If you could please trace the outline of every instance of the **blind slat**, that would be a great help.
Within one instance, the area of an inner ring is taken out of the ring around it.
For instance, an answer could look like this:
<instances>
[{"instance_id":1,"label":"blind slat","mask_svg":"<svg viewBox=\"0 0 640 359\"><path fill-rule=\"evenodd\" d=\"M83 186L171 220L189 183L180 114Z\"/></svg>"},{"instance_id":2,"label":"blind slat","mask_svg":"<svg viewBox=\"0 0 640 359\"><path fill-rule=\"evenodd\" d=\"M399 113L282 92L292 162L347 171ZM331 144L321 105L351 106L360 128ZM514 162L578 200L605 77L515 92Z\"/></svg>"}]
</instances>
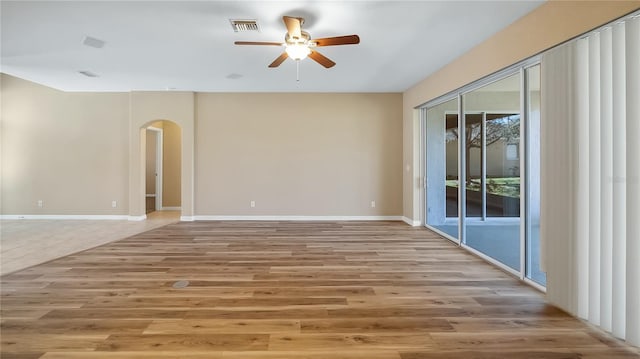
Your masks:
<instances>
[{"instance_id":1,"label":"blind slat","mask_svg":"<svg viewBox=\"0 0 640 359\"><path fill-rule=\"evenodd\" d=\"M600 326L607 331L611 331L612 327L612 233L613 181L612 104L612 35L611 28L606 28L601 31L600 44L600 125L601 163L600 179L601 187L601 197L600 220L601 224L600 239L600 263L601 267L600 274Z\"/></svg>"},{"instance_id":2,"label":"blind slat","mask_svg":"<svg viewBox=\"0 0 640 359\"><path fill-rule=\"evenodd\" d=\"M601 202L601 183L600 179L601 167L600 115L601 104L600 79L600 34L596 33L588 38L589 43L588 72L582 76L588 76L589 104L589 110L588 123L583 124L589 126L589 148L588 152L589 160L589 192L580 195L589 196L589 222L577 224L589 228L589 311L588 320L596 325L600 325L600 296L601 290L600 281L601 263L600 258Z\"/></svg>"},{"instance_id":3,"label":"blind slat","mask_svg":"<svg viewBox=\"0 0 640 359\"><path fill-rule=\"evenodd\" d=\"M626 118L627 174L626 178L627 192L626 212L627 217L626 258L626 338L633 345L640 346L640 99L640 17L627 21L626 27L626 90Z\"/></svg>"},{"instance_id":4,"label":"blind slat","mask_svg":"<svg viewBox=\"0 0 640 359\"><path fill-rule=\"evenodd\" d=\"M612 36L612 137L613 178L612 195L612 256L613 260L612 267L612 334L623 339L625 333L626 292L625 290L626 276L626 185L624 179L626 175L626 110L625 85L626 81L625 70L625 29L624 24L613 25Z\"/></svg>"}]
</instances>

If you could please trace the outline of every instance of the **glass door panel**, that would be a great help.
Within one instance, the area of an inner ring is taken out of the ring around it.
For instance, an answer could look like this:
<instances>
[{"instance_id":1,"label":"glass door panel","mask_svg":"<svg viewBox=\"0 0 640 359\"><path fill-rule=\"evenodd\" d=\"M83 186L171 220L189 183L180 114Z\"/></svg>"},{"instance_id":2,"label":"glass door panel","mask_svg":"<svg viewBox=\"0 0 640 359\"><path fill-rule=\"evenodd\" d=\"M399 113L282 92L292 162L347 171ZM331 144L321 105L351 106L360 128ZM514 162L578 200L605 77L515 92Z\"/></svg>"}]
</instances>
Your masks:
<instances>
[{"instance_id":1,"label":"glass door panel","mask_svg":"<svg viewBox=\"0 0 640 359\"><path fill-rule=\"evenodd\" d=\"M490 116L487 120L487 139L486 148L487 154L486 195L487 217L503 217L520 218L520 212L520 114L499 114Z\"/></svg>"},{"instance_id":2,"label":"glass door panel","mask_svg":"<svg viewBox=\"0 0 640 359\"><path fill-rule=\"evenodd\" d=\"M458 150L459 146L458 135L458 114L445 114L445 152L446 170L445 179L446 213L447 218L457 219L459 215L458 199L459 175L458 165L459 167ZM456 231L456 238L457 236L457 229Z\"/></svg>"},{"instance_id":3,"label":"glass door panel","mask_svg":"<svg viewBox=\"0 0 640 359\"><path fill-rule=\"evenodd\" d=\"M426 224L446 234L453 240L458 240L459 236L458 203L459 183L458 128L458 107L457 98L427 109L426 119Z\"/></svg>"},{"instance_id":4,"label":"glass door panel","mask_svg":"<svg viewBox=\"0 0 640 359\"><path fill-rule=\"evenodd\" d=\"M467 161L465 165L466 203L465 233L464 244L520 272L520 108L520 74L518 73L465 94L463 99L466 131L464 147Z\"/></svg>"},{"instance_id":5,"label":"glass door panel","mask_svg":"<svg viewBox=\"0 0 640 359\"><path fill-rule=\"evenodd\" d=\"M525 70L526 81L526 91L528 120L527 129L527 149L526 153L527 161L527 206L526 211L527 215L526 226L526 254L525 273L526 277L544 286L546 285L546 274L540 270L540 64Z\"/></svg>"}]
</instances>

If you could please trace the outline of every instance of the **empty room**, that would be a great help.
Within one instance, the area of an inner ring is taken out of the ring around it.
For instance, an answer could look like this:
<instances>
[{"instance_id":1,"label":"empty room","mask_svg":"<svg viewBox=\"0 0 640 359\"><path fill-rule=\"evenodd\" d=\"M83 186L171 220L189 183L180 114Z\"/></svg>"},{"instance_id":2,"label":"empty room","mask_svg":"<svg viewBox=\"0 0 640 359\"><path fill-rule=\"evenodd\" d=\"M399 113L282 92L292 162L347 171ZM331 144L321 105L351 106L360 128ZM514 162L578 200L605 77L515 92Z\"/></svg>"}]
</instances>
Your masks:
<instances>
[{"instance_id":1,"label":"empty room","mask_svg":"<svg viewBox=\"0 0 640 359\"><path fill-rule=\"evenodd\" d=\"M0 11L0 355L2 359L189 358L425 359L430 358L640 358L640 33L640 1L541 1L1 1Z\"/></svg>"}]
</instances>

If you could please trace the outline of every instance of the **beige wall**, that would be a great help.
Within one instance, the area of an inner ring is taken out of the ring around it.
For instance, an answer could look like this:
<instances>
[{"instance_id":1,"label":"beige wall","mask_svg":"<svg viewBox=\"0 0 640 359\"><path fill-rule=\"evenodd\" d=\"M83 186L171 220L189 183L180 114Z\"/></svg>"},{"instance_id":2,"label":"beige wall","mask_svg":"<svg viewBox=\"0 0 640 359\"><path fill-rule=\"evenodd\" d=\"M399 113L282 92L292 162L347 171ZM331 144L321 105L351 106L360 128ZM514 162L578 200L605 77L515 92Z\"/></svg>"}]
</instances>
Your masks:
<instances>
[{"instance_id":1,"label":"beige wall","mask_svg":"<svg viewBox=\"0 0 640 359\"><path fill-rule=\"evenodd\" d=\"M528 14L430 76L419 82L403 94L403 159L405 168L403 183L403 214L415 221L420 221L420 210L419 122L419 115L415 107L499 70L509 66L633 11L640 8L640 1L548 1Z\"/></svg>"},{"instance_id":2,"label":"beige wall","mask_svg":"<svg viewBox=\"0 0 640 359\"><path fill-rule=\"evenodd\" d=\"M204 215L305 215L330 216L400 216L402 209L401 183L402 137L402 95L396 94L240 94L153 92L115 93L66 93L2 74L2 214L111 214L144 216L146 127L152 124L163 128L165 149L164 206L182 206L183 216ZM196 198L196 213L188 203L185 211L185 192L188 202ZM44 208L36 208L38 199L44 200ZM111 209L111 200L118 201L118 208ZM256 208L248 207L251 200L256 201ZM370 201L376 201L376 208L370 206Z\"/></svg>"},{"instance_id":3,"label":"beige wall","mask_svg":"<svg viewBox=\"0 0 640 359\"><path fill-rule=\"evenodd\" d=\"M402 129L401 94L222 94L198 93L197 97L196 166L196 213L200 215L307 215L360 216L381 215L400 216L402 209L401 181L402 151ZM252 200L256 202L256 208L249 208ZM376 207L372 209L369 203L376 200Z\"/></svg>"},{"instance_id":4,"label":"beige wall","mask_svg":"<svg viewBox=\"0 0 640 359\"><path fill-rule=\"evenodd\" d=\"M67 93L3 74L2 76L2 214L7 215L145 215L145 161L146 127L158 119L171 118L190 129L193 138L193 93ZM163 188L166 192L165 206L181 206L182 168L181 131L179 126L167 121L166 149L168 153L166 163L166 178ZM192 186L185 188L192 198ZM39 200L43 201L43 208L36 206ZM117 207L112 209L112 201L117 201ZM190 154L192 163L193 151L186 151ZM134 202L130 200L135 189Z\"/></svg>"},{"instance_id":5,"label":"beige wall","mask_svg":"<svg viewBox=\"0 0 640 359\"><path fill-rule=\"evenodd\" d=\"M176 124L169 121L163 121L163 193L162 195L163 207L181 207L181 156L182 152L181 145L181 128Z\"/></svg>"},{"instance_id":6,"label":"beige wall","mask_svg":"<svg viewBox=\"0 0 640 359\"><path fill-rule=\"evenodd\" d=\"M2 136L2 214L98 214L103 215L126 214L128 206L128 95L124 93L67 93L2 74L1 78L2 102L1 116ZM37 206L37 200L43 200L43 208ZM110 203L117 200L117 207L113 209Z\"/></svg>"}]
</instances>

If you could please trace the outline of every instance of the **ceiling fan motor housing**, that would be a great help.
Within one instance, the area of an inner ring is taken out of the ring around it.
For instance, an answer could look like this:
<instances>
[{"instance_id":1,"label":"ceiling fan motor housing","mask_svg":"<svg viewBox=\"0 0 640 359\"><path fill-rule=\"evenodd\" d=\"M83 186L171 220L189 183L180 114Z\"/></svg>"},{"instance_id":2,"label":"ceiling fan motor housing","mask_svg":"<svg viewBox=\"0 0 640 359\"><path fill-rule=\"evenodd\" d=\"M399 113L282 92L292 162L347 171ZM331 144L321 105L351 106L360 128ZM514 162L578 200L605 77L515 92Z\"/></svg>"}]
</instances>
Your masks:
<instances>
[{"instance_id":1,"label":"ceiling fan motor housing","mask_svg":"<svg viewBox=\"0 0 640 359\"><path fill-rule=\"evenodd\" d=\"M287 33L285 35L285 43L288 45L311 45L311 37L309 33L305 31L300 31L301 35L301 37L300 38L291 36L291 34Z\"/></svg>"}]
</instances>

